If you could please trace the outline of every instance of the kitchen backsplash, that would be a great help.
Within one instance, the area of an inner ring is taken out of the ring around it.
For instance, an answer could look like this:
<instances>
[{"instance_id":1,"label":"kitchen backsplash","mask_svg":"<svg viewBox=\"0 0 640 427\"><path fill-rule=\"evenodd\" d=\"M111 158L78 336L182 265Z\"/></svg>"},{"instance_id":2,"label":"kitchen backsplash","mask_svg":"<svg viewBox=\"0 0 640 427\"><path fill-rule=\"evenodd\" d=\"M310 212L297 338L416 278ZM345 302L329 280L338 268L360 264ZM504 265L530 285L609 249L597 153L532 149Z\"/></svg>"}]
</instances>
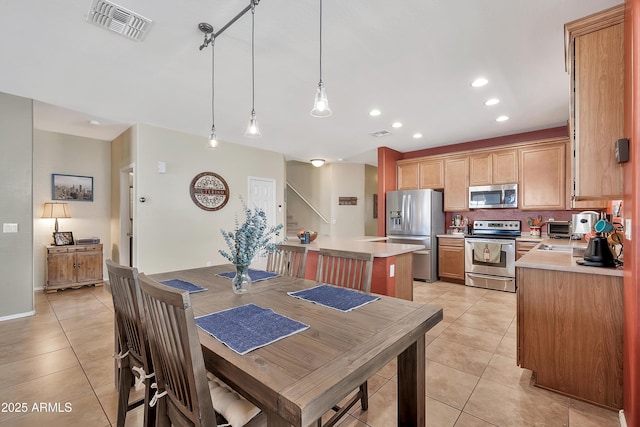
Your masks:
<instances>
[{"instance_id":1,"label":"kitchen backsplash","mask_svg":"<svg viewBox=\"0 0 640 427\"><path fill-rule=\"evenodd\" d=\"M545 223L552 218L557 221L570 221L573 214L583 210L572 210L560 211L556 210L550 211L523 211L516 209L475 209L465 212L445 212L445 228L452 224L452 219L458 214L467 218L470 225L475 220L521 220L521 232L529 232L530 229L527 223L527 218L536 218L539 214ZM607 210L607 214L611 214L615 211L624 211L618 208L620 201L611 201ZM542 233L546 232L546 226L542 226ZM617 216L615 222L622 222ZM619 216L623 216L622 212Z\"/></svg>"}]
</instances>

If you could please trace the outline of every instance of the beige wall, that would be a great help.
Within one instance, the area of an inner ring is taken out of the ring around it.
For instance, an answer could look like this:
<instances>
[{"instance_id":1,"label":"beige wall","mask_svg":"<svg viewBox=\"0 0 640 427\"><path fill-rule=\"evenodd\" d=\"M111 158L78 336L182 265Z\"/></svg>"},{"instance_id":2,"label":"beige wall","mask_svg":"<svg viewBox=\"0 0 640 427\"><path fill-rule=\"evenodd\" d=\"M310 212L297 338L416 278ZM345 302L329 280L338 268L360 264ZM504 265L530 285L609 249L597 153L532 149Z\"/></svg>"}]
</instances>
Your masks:
<instances>
[{"instance_id":1,"label":"beige wall","mask_svg":"<svg viewBox=\"0 0 640 427\"><path fill-rule=\"evenodd\" d=\"M364 235L365 214L365 201L364 164L354 164L336 163L330 165L331 175L330 183L331 191L332 214L331 221L331 235L340 237L349 236L360 236ZM339 205L339 197L357 197L357 205Z\"/></svg>"},{"instance_id":2,"label":"beige wall","mask_svg":"<svg viewBox=\"0 0 640 427\"><path fill-rule=\"evenodd\" d=\"M33 292L33 222L34 210L32 198L33 173L32 144L32 100L0 93L0 144L1 148L0 165L0 178L3 183L0 187L0 224L18 224L18 233L0 233L0 272L0 320L23 316L32 314L34 309Z\"/></svg>"},{"instance_id":3,"label":"beige wall","mask_svg":"<svg viewBox=\"0 0 640 427\"><path fill-rule=\"evenodd\" d=\"M272 179L276 181L276 206L283 203L285 167L283 155L276 153L223 142L215 151L205 148L205 138L145 125L137 125L135 132L136 157L134 186L135 190L134 231L137 243L136 256L138 269L148 274L179 269L201 267L210 262L214 265L228 262L217 251L226 247L219 229L232 230L236 213L241 213L242 206L238 196L242 195L247 201L249 176ZM196 206L190 198L189 187L191 180L198 174L205 171L215 172L225 178L230 190L230 199L227 205L218 211L205 211ZM166 162L166 174L157 173L158 161ZM275 213L277 223L284 222L284 210ZM139 197L146 197L144 203L139 202Z\"/></svg>"},{"instance_id":4,"label":"beige wall","mask_svg":"<svg viewBox=\"0 0 640 427\"><path fill-rule=\"evenodd\" d=\"M34 288L41 289L45 283L46 253L45 246L51 245L55 220L41 218L43 203L52 201L52 173L93 177L93 202L67 201L71 218L59 220L59 231L71 231L75 239L87 237L99 237L105 252L110 246L110 170L111 142L38 130L34 130L33 137L34 144L33 151L34 160L33 183L34 222Z\"/></svg>"}]
</instances>

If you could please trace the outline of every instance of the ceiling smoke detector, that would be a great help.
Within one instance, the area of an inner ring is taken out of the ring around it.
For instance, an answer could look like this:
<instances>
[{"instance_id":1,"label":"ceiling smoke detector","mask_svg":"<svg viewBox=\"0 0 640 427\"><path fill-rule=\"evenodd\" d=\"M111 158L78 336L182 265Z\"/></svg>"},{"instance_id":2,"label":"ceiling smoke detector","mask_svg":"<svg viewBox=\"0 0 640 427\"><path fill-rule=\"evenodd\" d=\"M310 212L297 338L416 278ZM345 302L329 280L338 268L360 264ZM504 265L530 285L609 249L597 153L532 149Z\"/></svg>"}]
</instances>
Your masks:
<instances>
[{"instance_id":1,"label":"ceiling smoke detector","mask_svg":"<svg viewBox=\"0 0 640 427\"><path fill-rule=\"evenodd\" d=\"M151 20L113 3L105 0L93 0L87 17L87 21L99 26L115 32L133 40L142 41L146 35L151 25Z\"/></svg>"},{"instance_id":2,"label":"ceiling smoke detector","mask_svg":"<svg viewBox=\"0 0 640 427\"><path fill-rule=\"evenodd\" d=\"M388 131L383 129L378 131L372 132L369 134L375 137L382 137L386 136L391 135L391 132Z\"/></svg>"}]
</instances>

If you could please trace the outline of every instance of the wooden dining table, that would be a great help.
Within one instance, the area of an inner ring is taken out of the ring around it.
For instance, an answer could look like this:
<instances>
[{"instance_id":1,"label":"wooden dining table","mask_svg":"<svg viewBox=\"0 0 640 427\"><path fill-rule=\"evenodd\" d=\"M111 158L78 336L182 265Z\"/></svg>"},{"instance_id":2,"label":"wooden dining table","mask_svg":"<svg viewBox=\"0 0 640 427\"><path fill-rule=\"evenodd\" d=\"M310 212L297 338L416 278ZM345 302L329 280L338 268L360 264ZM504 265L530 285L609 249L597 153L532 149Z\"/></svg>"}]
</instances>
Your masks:
<instances>
[{"instance_id":1,"label":"wooden dining table","mask_svg":"<svg viewBox=\"0 0 640 427\"><path fill-rule=\"evenodd\" d=\"M232 292L230 280L216 274L236 270L231 264L149 275L156 281L180 279L208 289L190 295L196 317L252 303L308 325L308 329L252 351L242 356L198 327L206 368L266 413L269 426L307 426L319 418L387 364L397 358L397 426L424 427L426 422L425 333L443 319L443 312L441 308L386 296L349 312L344 312L290 296L286 293L318 286L316 281L282 276L255 282L249 294L237 295Z\"/></svg>"}]
</instances>

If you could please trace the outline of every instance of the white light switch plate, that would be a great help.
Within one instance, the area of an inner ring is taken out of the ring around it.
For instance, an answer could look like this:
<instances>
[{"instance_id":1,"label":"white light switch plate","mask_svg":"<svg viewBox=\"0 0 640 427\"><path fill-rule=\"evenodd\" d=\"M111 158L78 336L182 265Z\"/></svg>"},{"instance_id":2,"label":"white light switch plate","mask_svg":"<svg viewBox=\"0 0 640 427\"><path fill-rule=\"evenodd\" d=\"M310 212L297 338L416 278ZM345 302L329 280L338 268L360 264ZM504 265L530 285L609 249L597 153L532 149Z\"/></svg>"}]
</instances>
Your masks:
<instances>
[{"instance_id":1,"label":"white light switch plate","mask_svg":"<svg viewBox=\"0 0 640 427\"><path fill-rule=\"evenodd\" d=\"M630 219L625 219L625 239L630 240L632 240L632 220Z\"/></svg>"},{"instance_id":2,"label":"white light switch plate","mask_svg":"<svg viewBox=\"0 0 640 427\"><path fill-rule=\"evenodd\" d=\"M390 277L394 277L395 273L395 264L391 264L390 266L390 270L389 271Z\"/></svg>"},{"instance_id":3,"label":"white light switch plate","mask_svg":"<svg viewBox=\"0 0 640 427\"><path fill-rule=\"evenodd\" d=\"M3 226L3 233L17 233L18 231L18 224L16 223L4 223Z\"/></svg>"}]
</instances>

